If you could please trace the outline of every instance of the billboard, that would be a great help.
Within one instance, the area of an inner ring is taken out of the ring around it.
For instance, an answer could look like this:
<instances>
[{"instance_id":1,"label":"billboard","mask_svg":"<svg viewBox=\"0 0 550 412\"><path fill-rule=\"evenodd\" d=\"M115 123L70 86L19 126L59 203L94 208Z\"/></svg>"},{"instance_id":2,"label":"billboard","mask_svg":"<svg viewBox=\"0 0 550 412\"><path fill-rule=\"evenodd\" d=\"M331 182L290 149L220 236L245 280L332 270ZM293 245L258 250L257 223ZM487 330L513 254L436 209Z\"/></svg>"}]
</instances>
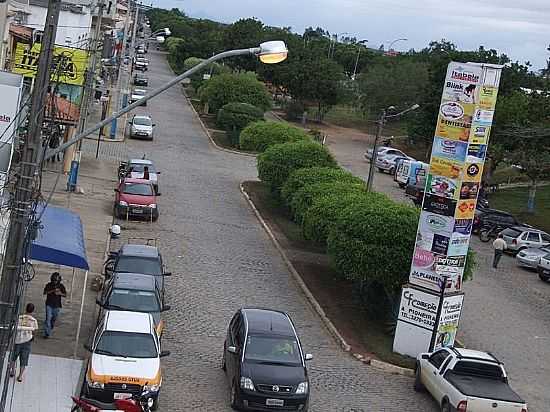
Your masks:
<instances>
[{"instance_id":1,"label":"billboard","mask_svg":"<svg viewBox=\"0 0 550 412\"><path fill-rule=\"evenodd\" d=\"M55 46L54 51L52 75L51 79L60 83L82 86L85 80L85 74L88 61L88 54L87 50L59 46ZM35 43L29 50L29 45L18 42L14 57L12 72L20 74L26 77L35 78L38 68L38 63L41 47L41 43Z\"/></svg>"}]
</instances>

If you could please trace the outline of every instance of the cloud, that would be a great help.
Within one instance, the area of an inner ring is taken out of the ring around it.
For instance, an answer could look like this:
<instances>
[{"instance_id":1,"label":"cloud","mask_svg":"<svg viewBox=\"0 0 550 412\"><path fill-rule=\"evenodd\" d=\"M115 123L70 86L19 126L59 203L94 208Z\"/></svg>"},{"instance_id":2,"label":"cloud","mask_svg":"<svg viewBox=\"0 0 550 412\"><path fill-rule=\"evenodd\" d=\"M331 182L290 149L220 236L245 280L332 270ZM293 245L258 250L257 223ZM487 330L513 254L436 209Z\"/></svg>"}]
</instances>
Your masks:
<instances>
[{"instance_id":1,"label":"cloud","mask_svg":"<svg viewBox=\"0 0 550 412\"><path fill-rule=\"evenodd\" d=\"M230 23L244 17L257 17L266 24L276 26L291 26L293 30L300 33L308 26L321 27L333 33L348 32L360 39L369 39L370 46L377 47L402 37L408 38L407 42L397 43L404 49L425 47L430 41L444 38L455 43L460 49L476 49L480 44L511 56L512 60L531 61L535 68L542 68L550 55L546 50L550 41L550 0L462 0L367 0L303 0L299 2L292 0L262 1L254 0L184 0L155 0L155 6L167 8L178 7L189 15Z\"/></svg>"}]
</instances>

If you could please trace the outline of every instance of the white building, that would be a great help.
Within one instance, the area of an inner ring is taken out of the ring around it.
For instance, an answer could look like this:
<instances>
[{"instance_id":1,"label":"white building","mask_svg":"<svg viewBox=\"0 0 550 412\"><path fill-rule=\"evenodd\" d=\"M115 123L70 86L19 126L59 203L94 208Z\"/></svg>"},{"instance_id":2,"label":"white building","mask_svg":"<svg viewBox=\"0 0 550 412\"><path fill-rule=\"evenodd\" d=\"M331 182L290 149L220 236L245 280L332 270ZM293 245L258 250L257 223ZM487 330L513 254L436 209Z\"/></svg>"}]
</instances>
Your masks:
<instances>
[{"instance_id":1,"label":"white building","mask_svg":"<svg viewBox=\"0 0 550 412\"><path fill-rule=\"evenodd\" d=\"M58 25L55 43L58 45L81 48L86 48L90 34L90 30L92 22L92 0L71 0L61 4L61 8ZM27 17L27 21L24 25L39 31L43 31L46 18L48 5L48 0L29 0L30 13Z\"/></svg>"}]
</instances>

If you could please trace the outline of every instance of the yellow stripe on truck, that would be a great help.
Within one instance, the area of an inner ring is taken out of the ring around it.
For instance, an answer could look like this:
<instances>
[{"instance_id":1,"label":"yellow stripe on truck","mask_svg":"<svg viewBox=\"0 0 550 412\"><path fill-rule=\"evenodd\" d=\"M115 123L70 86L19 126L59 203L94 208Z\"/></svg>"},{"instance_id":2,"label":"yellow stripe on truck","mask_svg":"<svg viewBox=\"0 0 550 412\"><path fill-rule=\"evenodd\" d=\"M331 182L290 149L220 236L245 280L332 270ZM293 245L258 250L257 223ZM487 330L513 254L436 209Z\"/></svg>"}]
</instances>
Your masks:
<instances>
[{"instance_id":1,"label":"yellow stripe on truck","mask_svg":"<svg viewBox=\"0 0 550 412\"><path fill-rule=\"evenodd\" d=\"M146 379L147 378L132 377L113 375L103 375L95 374L90 364L88 371L88 382L112 383L119 383L136 384L142 386L146 384L149 385L158 385L161 381L161 372L160 367L155 377Z\"/></svg>"}]
</instances>

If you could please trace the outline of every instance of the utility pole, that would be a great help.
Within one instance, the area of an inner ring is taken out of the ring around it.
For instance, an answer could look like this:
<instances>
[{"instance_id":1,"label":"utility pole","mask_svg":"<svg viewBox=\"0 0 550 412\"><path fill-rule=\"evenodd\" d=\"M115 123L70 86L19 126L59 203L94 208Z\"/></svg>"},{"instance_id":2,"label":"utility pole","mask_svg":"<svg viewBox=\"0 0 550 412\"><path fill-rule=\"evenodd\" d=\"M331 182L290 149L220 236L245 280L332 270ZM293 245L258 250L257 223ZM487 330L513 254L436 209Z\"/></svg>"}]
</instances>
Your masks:
<instances>
[{"instance_id":1,"label":"utility pole","mask_svg":"<svg viewBox=\"0 0 550 412\"><path fill-rule=\"evenodd\" d=\"M21 280L20 272L24 256L24 248L28 247L29 235L29 225L33 211L33 205L35 200L39 173L38 169L42 147L42 128L44 119L45 105L50 79L55 40L61 4L61 0L50 0L46 19L39 58L39 64L35 79L29 116L29 125L27 135L21 149L21 159L15 167L19 168L11 212L9 232L0 286L0 370L3 370L6 352L10 348L14 338L19 309L19 300L18 291ZM0 412L5 410L8 385L7 368L4 376L0 406Z\"/></svg>"},{"instance_id":2,"label":"utility pole","mask_svg":"<svg viewBox=\"0 0 550 412\"><path fill-rule=\"evenodd\" d=\"M381 114L380 118L377 122L377 132L375 138L373 149L373 153L370 161L369 172L367 183L367 190L368 192L372 191L373 178L378 149L377 145L382 132L382 130L386 120L386 115L387 113L385 108Z\"/></svg>"}]
</instances>

